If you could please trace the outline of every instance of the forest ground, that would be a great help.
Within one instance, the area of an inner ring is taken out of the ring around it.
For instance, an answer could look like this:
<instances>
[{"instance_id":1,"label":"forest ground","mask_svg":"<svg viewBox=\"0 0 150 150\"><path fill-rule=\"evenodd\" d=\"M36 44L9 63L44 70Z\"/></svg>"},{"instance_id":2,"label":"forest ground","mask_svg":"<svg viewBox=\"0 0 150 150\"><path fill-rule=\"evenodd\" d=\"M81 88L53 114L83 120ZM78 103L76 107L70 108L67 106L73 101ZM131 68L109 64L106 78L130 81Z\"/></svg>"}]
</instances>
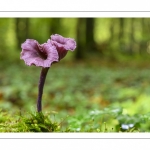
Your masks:
<instances>
[{"instance_id":1,"label":"forest ground","mask_svg":"<svg viewBox=\"0 0 150 150\"><path fill-rule=\"evenodd\" d=\"M6 64L4 63L0 65L1 72L0 73L0 103L1 107L0 122L0 132L76 132L148 132L150 128L149 124L150 120L150 64L148 60L136 61L131 61L133 60L119 62L96 59L92 59L87 61L76 61L72 62L68 61L63 61L60 63L52 65L48 73L44 89L42 104L43 114L36 114L36 103L38 87L38 82L41 68L33 66L29 67L24 65L24 63L18 64ZM42 121L39 119L43 117Z\"/></svg>"}]
</instances>

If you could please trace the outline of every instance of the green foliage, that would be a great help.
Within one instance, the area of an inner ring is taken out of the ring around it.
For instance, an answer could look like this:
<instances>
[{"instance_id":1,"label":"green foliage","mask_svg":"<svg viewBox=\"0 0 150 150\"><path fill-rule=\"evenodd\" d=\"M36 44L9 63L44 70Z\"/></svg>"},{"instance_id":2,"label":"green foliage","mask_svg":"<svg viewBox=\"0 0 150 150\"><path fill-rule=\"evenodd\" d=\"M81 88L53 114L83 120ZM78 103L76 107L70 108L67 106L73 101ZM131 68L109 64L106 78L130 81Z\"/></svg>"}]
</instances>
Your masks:
<instances>
[{"instance_id":1,"label":"green foliage","mask_svg":"<svg viewBox=\"0 0 150 150\"><path fill-rule=\"evenodd\" d=\"M74 117L70 117L68 121L70 126L70 131L75 132L114 132L113 127L114 129L114 124L113 126L111 122L115 121L116 116L117 116L122 113L122 108L109 108L109 107L102 110L95 110L89 111L78 116Z\"/></svg>"},{"instance_id":2,"label":"green foliage","mask_svg":"<svg viewBox=\"0 0 150 150\"><path fill-rule=\"evenodd\" d=\"M53 113L46 113L44 114L40 112L41 113L31 113L22 115L22 113L11 116L7 113L1 110L0 115L0 132L148 132L150 129L149 122L150 124L150 113L144 114L145 115L138 114L132 115L134 116L127 115L123 115L123 109L121 108L114 108L108 107L102 110L95 110L84 113L79 113L78 115L65 118L64 120L60 122L56 122L52 117ZM63 121L65 120L66 124L64 127ZM148 129L145 131L144 127Z\"/></svg>"},{"instance_id":3,"label":"green foliage","mask_svg":"<svg viewBox=\"0 0 150 150\"><path fill-rule=\"evenodd\" d=\"M24 65L12 65L8 67L0 66L0 70L4 70L0 73L0 103L2 111L0 113L0 132L150 132L150 119L149 108L150 88L149 84L150 76L149 77L150 72L148 68L140 67L140 69L134 65L129 67L125 66L117 65L106 67L106 65L100 67L95 65L77 63L75 64L62 62L61 64L55 64L50 70L46 79L46 83L44 89L42 104L43 104L43 114L33 113L27 113L30 112L34 112L36 108L37 91L40 69L33 66L31 68ZM55 114L51 112L58 112Z\"/></svg>"}]
</instances>

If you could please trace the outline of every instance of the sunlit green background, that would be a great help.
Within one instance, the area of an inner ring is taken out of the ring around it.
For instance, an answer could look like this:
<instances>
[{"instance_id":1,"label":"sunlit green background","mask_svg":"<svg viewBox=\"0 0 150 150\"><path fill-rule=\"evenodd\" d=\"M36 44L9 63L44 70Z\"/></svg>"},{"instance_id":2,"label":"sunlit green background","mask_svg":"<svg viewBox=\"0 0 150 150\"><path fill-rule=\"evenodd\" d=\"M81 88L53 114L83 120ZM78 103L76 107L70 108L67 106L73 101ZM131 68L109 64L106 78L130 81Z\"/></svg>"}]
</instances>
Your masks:
<instances>
[{"instance_id":1,"label":"sunlit green background","mask_svg":"<svg viewBox=\"0 0 150 150\"><path fill-rule=\"evenodd\" d=\"M35 39L41 44L47 41L52 34L59 34L65 37L75 38L77 45L75 52L68 52L67 56L57 64L52 65L48 73L44 89L43 100L43 111L49 111L57 114L55 120L69 116L73 116L67 121L72 125L72 129L79 130L80 126L86 122L86 119L92 118L91 114L95 113L106 108L123 109L122 115L127 115L144 114L150 112L150 18L0 18L0 108L11 113L19 112L20 110L24 113L30 111L36 111L36 102L38 86L38 82L41 68L33 66L30 67L25 65L23 60L20 60L21 44L27 39ZM120 119L110 120L104 117L104 120L95 117L96 122L94 128L96 129L101 122L108 121L110 125L117 125ZM149 131L149 125L144 125L145 129Z\"/></svg>"}]
</instances>

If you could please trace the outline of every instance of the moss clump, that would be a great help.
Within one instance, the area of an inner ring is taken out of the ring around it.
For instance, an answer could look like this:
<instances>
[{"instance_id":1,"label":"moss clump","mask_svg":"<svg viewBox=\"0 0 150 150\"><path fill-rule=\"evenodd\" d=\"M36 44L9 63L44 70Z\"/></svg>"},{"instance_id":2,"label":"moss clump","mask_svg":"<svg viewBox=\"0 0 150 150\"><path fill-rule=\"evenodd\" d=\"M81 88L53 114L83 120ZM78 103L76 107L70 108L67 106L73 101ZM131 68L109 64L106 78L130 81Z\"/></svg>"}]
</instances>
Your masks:
<instances>
[{"instance_id":1,"label":"moss clump","mask_svg":"<svg viewBox=\"0 0 150 150\"><path fill-rule=\"evenodd\" d=\"M57 122L53 122L50 120L50 116L49 114L45 114L45 115L41 112L37 113L39 112L34 113L36 114L30 113L30 115L28 116L20 118L23 120L19 122L18 121L17 127L19 132L58 132L60 129L60 127L58 123Z\"/></svg>"},{"instance_id":2,"label":"moss clump","mask_svg":"<svg viewBox=\"0 0 150 150\"><path fill-rule=\"evenodd\" d=\"M29 113L29 114L24 116L20 115L21 116L17 115L14 118L14 114L13 117L8 115L8 113L6 116L6 112L2 112L1 110L0 115L0 132L59 132L60 130L60 128L59 123L55 122L52 122L50 118L50 114L43 114L42 112L38 113L39 112L33 113Z\"/></svg>"}]
</instances>

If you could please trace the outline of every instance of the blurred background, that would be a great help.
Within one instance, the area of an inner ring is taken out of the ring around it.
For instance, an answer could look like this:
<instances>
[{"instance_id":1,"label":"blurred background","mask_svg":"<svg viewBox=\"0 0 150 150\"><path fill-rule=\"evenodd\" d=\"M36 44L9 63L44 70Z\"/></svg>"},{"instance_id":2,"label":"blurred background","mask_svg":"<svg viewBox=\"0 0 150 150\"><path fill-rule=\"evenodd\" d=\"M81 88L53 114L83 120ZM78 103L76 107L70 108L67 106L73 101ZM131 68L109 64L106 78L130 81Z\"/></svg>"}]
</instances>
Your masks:
<instances>
[{"instance_id":1,"label":"blurred background","mask_svg":"<svg viewBox=\"0 0 150 150\"><path fill-rule=\"evenodd\" d=\"M68 37L75 38L78 45L75 53L69 54L69 58L71 56L75 59L79 59L83 60L84 58L88 58L93 56L97 56L102 59L102 58L106 58L112 60L117 60L122 59L122 56L127 57L149 57L150 49L150 18L1 18L0 21L0 60L3 61L13 60L13 62L19 60L19 53L21 50L21 44L28 38L35 39L41 43L45 42L49 38L51 34L55 34L55 33L63 35L64 37Z\"/></svg>"},{"instance_id":2,"label":"blurred background","mask_svg":"<svg viewBox=\"0 0 150 150\"><path fill-rule=\"evenodd\" d=\"M73 115L87 113L88 111L99 110L109 106L116 107L123 107L123 113L126 114L145 113L149 111L150 105L150 18L0 18L0 108L6 110L13 112L19 111L36 110L36 103L38 83L41 68L33 66L29 67L25 65L23 60L20 60L21 44L27 39L35 39L41 44L47 41L51 34L59 34L65 37L75 38L77 45L75 52L68 52L67 56L57 64L52 65L49 71L44 88L43 101L43 110L60 112L60 116L64 116L67 114Z\"/></svg>"}]
</instances>

